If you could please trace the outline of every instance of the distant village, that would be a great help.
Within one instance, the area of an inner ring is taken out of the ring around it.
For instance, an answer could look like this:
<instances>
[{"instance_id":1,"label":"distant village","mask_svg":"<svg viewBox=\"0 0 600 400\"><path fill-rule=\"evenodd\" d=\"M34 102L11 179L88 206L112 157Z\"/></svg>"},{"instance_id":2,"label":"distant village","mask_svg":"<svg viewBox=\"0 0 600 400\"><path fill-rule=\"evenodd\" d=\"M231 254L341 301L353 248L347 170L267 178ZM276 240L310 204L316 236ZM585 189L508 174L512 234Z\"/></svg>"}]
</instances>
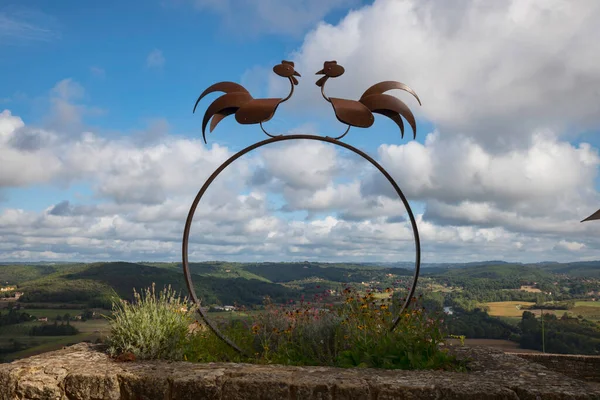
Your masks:
<instances>
[{"instance_id":1,"label":"distant village","mask_svg":"<svg viewBox=\"0 0 600 400\"><path fill-rule=\"evenodd\" d=\"M12 300L17 300L25 293L21 292L18 292L16 286L7 286L3 287L0 287L0 293L4 293L0 297L0 301L5 300L14 301Z\"/></svg>"},{"instance_id":2,"label":"distant village","mask_svg":"<svg viewBox=\"0 0 600 400\"><path fill-rule=\"evenodd\" d=\"M214 305L209 308L209 311L219 312L220 311L236 311L237 309L237 307L230 305L218 306L220 305Z\"/></svg>"}]
</instances>

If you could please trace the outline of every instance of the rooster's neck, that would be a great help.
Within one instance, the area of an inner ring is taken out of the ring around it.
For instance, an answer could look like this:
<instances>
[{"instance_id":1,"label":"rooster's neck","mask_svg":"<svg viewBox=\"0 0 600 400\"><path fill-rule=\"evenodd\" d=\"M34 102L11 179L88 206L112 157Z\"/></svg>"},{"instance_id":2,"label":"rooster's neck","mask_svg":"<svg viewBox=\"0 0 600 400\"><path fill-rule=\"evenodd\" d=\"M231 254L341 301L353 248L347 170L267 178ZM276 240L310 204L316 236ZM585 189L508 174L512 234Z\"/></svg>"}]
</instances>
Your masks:
<instances>
[{"instance_id":1,"label":"rooster's neck","mask_svg":"<svg viewBox=\"0 0 600 400\"><path fill-rule=\"evenodd\" d=\"M283 98L280 102L281 103L286 101L291 98L292 94L293 96L294 88L294 84L292 78L290 78L292 77L288 78L291 85L290 91L287 97Z\"/></svg>"},{"instance_id":2,"label":"rooster's neck","mask_svg":"<svg viewBox=\"0 0 600 400\"><path fill-rule=\"evenodd\" d=\"M321 93L324 99L329 102L331 103L330 99L326 96L324 92L324 88L326 83L329 78L328 76L325 76L323 80L321 86L320 84L321 89Z\"/></svg>"}]
</instances>

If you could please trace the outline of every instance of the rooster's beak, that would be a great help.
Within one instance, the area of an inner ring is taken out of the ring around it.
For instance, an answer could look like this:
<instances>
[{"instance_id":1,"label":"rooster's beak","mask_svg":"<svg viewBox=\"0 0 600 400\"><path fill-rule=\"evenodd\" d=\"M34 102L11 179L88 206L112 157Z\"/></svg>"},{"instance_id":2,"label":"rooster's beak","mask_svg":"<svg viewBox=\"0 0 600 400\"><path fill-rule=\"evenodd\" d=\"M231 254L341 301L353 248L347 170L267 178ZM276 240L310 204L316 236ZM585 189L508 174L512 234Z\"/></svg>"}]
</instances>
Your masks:
<instances>
[{"instance_id":1,"label":"rooster's beak","mask_svg":"<svg viewBox=\"0 0 600 400\"><path fill-rule=\"evenodd\" d=\"M301 77L300 73L299 73L296 71L294 71L293 75L296 76Z\"/></svg>"},{"instance_id":2,"label":"rooster's beak","mask_svg":"<svg viewBox=\"0 0 600 400\"><path fill-rule=\"evenodd\" d=\"M315 73L318 75L324 75L325 73L324 74L324 69L321 70Z\"/></svg>"}]
</instances>

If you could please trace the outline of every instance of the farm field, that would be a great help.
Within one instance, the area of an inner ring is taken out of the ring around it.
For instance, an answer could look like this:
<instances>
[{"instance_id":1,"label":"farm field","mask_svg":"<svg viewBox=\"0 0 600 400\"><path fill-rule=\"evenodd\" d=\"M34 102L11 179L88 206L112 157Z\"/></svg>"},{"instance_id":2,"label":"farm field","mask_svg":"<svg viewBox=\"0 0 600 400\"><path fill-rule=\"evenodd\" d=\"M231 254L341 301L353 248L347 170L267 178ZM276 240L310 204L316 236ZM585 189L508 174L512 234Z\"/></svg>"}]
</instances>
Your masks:
<instances>
[{"instance_id":1,"label":"farm field","mask_svg":"<svg viewBox=\"0 0 600 400\"><path fill-rule=\"evenodd\" d=\"M509 322L513 322L508 319L516 318L520 318L524 311L528 311L538 316L540 315L540 309L518 309L517 305L528 306L536 304L531 302L511 301L507 301L505 302L491 302L482 304L490 308L488 312L490 316L501 317ZM567 310L544 310L545 315L551 313L556 315L557 317L561 317L566 311L569 316L581 316L589 320L596 321L600 321L600 303L593 301L577 301L574 308Z\"/></svg>"},{"instance_id":2,"label":"farm field","mask_svg":"<svg viewBox=\"0 0 600 400\"><path fill-rule=\"evenodd\" d=\"M534 293L541 293L541 290L537 288L531 287L533 286L527 286L525 285L520 287L520 290L523 291Z\"/></svg>"},{"instance_id":3,"label":"farm field","mask_svg":"<svg viewBox=\"0 0 600 400\"><path fill-rule=\"evenodd\" d=\"M21 308L20 312L24 312L34 316L38 318L46 317L50 320L54 320L58 316L63 316L68 313L72 318L80 314L84 311L80 309L25 309Z\"/></svg>"},{"instance_id":4,"label":"farm field","mask_svg":"<svg viewBox=\"0 0 600 400\"><path fill-rule=\"evenodd\" d=\"M595 321L600 322L600 302L594 301L577 301L575 305L577 305L571 310L569 310L569 313L575 316L580 315L587 319Z\"/></svg>"},{"instance_id":5,"label":"farm field","mask_svg":"<svg viewBox=\"0 0 600 400\"><path fill-rule=\"evenodd\" d=\"M31 327L40 325L40 322L34 321L0 327L0 348L10 348L15 341L23 344L26 348L18 352L5 354L4 357L6 361L22 358L50 351L59 349L67 345L87 341L93 342L107 334L109 330L108 320L103 319L92 319L84 322L78 321L71 321L70 324L78 329L80 333L76 335L68 336L31 336L28 334ZM53 319L58 315L63 316L66 312L73 316L80 314L83 310L73 309L23 309L22 311L38 317L48 317L49 321Z\"/></svg>"},{"instance_id":6,"label":"farm field","mask_svg":"<svg viewBox=\"0 0 600 400\"><path fill-rule=\"evenodd\" d=\"M426 283L428 284L423 284L423 288L424 287L429 291L433 292L437 292L448 293L456 291L461 291L463 290L459 288L449 287L436 283Z\"/></svg>"},{"instance_id":7,"label":"farm field","mask_svg":"<svg viewBox=\"0 0 600 400\"><path fill-rule=\"evenodd\" d=\"M575 304L576 307L596 307L600 309L600 301L592 301L586 300L588 301L577 301Z\"/></svg>"},{"instance_id":8,"label":"farm field","mask_svg":"<svg viewBox=\"0 0 600 400\"><path fill-rule=\"evenodd\" d=\"M94 342L101 335L90 333L81 334L70 336L58 336L38 337L39 339L38 344L18 352L7 354L4 360L8 362L14 360L28 357L51 351L58 350L65 346L76 344L85 341ZM22 341L24 343L28 342Z\"/></svg>"},{"instance_id":9,"label":"farm field","mask_svg":"<svg viewBox=\"0 0 600 400\"><path fill-rule=\"evenodd\" d=\"M522 306L528 306L536 304L532 302L514 301L506 301L504 302L491 302L482 304L490 308L489 309L488 313L490 316L501 317L521 317L524 310L519 307Z\"/></svg>"},{"instance_id":10,"label":"farm field","mask_svg":"<svg viewBox=\"0 0 600 400\"><path fill-rule=\"evenodd\" d=\"M22 309L58 309L76 309L82 311L86 306L85 304L67 303L20 303ZM13 303L14 306L15 300L6 301L8 300L4 300L0 302L0 309L8 307L8 303Z\"/></svg>"}]
</instances>

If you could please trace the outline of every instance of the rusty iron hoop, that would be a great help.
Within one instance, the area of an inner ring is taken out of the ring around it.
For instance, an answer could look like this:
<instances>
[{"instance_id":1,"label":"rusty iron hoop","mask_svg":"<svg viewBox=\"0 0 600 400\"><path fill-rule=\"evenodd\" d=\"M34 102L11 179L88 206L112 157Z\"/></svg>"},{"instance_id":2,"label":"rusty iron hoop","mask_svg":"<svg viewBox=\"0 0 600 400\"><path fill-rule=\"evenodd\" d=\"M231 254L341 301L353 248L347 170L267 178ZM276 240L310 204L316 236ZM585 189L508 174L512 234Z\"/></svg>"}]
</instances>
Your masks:
<instances>
[{"instance_id":1,"label":"rusty iron hoop","mask_svg":"<svg viewBox=\"0 0 600 400\"><path fill-rule=\"evenodd\" d=\"M402 306L392 324L390 331L393 331L398 324L403 313L410 303L415 291L420 270L421 256L420 240L415 218L408 202L398 185L387 171L369 155L351 145L329 137L304 134L291 134L289 135L276 136L253 144L241 150L232 156L217 168L204 184L196 196L189 211L184 230L182 246L182 264L187 287L191 298L197 306L198 312L205 323L215 334L219 338L240 354L245 354L236 344L224 335L220 331L201 308L201 303L194 290L188 259L188 243L193 217L198 204L208 188L222 171L240 157L260 147L277 142L291 140L314 140L331 143L345 148L367 160L381 172L388 180L402 201L407 211L412 226L416 252L415 265L415 271L411 288Z\"/></svg>"}]
</instances>

